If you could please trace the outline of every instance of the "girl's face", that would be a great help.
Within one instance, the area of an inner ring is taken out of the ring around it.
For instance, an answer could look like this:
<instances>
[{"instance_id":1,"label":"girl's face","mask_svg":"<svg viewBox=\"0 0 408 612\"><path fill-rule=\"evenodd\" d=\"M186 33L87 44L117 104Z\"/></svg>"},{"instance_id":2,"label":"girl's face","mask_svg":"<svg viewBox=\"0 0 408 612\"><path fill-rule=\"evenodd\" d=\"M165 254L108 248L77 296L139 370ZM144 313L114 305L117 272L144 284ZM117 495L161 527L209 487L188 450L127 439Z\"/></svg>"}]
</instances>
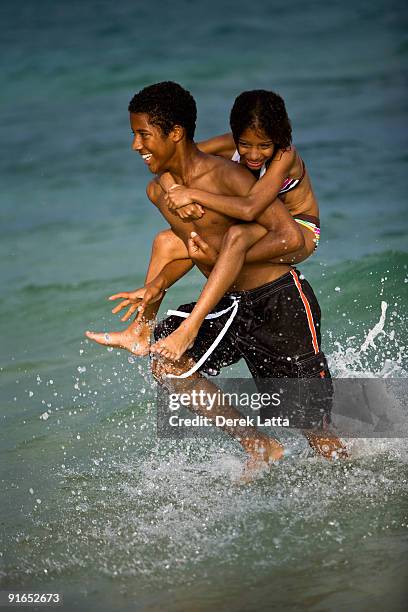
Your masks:
<instances>
[{"instance_id":1,"label":"girl's face","mask_svg":"<svg viewBox=\"0 0 408 612\"><path fill-rule=\"evenodd\" d=\"M250 170L260 170L264 163L273 157L274 151L274 143L267 134L265 134L263 130L250 127L243 131L238 140L238 151L241 158L241 162L245 164Z\"/></svg>"}]
</instances>

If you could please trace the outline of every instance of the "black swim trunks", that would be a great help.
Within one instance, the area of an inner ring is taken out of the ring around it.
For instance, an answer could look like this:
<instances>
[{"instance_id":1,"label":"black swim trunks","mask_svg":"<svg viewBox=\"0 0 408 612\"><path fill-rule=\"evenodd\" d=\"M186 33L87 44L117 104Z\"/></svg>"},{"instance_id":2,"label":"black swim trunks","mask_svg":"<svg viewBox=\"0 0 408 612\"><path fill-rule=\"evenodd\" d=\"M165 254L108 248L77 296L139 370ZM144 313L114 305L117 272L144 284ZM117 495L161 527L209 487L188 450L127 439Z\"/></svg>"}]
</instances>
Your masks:
<instances>
[{"instance_id":1,"label":"black swim trunks","mask_svg":"<svg viewBox=\"0 0 408 612\"><path fill-rule=\"evenodd\" d=\"M316 297L310 285L297 270L292 270L278 279L255 289L226 294L213 311L217 312L226 309L231 305L233 295L239 300L238 311L230 327L220 343L199 370L210 375L218 375L221 369L244 359L254 379L287 377L292 378L329 378L330 374L325 356L320 350L320 325L321 311ZM193 347L188 353L196 362L206 352L225 325L229 317L228 313L218 318L207 319L203 322ZM179 326L183 319L173 314L156 325L154 333L156 341L169 335ZM181 312L192 312L195 302L178 307Z\"/></svg>"}]
</instances>

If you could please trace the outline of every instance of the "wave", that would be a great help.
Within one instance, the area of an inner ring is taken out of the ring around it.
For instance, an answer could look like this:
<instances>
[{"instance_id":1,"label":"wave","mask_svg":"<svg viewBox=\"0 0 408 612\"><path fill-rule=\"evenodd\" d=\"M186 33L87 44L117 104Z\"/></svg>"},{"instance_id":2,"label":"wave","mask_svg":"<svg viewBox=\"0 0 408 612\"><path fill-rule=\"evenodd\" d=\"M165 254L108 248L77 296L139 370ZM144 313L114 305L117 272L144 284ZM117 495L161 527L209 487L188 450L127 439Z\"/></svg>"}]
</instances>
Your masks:
<instances>
[{"instance_id":1,"label":"wave","mask_svg":"<svg viewBox=\"0 0 408 612\"><path fill-rule=\"evenodd\" d=\"M406 348L408 341L406 304L408 285L408 254L400 251L388 251L367 256L356 262L352 261L328 267L324 271L324 294L321 300L323 314L324 336L324 345L328 353L333 374L340 377L377 377L406 376L408 371Z\"/></svg>"}]
</instances>

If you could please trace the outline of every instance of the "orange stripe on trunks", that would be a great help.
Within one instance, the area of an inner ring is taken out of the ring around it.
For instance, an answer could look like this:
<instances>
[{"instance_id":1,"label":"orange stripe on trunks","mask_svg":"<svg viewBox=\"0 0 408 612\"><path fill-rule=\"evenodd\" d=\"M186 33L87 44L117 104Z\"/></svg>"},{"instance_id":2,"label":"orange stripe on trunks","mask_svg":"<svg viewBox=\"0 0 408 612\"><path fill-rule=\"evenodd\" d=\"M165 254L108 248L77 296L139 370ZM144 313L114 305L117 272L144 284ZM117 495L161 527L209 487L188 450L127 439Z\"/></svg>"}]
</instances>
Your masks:
<instances>
[{"instance_id":1,"label":"orange stripe on trunks","mask_svg":"<svg viewBox=\"0 0 408 612\"><path fill-rule=\"evenodd\" d=\"M289 270L294 280L296 286L299 292L301 298L304 305L307 317L308 323L312 338L312 344L316 355L319 351L319 347L318 344L316 331L313 318L312 312L308 301L306 296L303 291L300 283L298 278L296 274L293 270Z\"/></svg>"}]
</instances>

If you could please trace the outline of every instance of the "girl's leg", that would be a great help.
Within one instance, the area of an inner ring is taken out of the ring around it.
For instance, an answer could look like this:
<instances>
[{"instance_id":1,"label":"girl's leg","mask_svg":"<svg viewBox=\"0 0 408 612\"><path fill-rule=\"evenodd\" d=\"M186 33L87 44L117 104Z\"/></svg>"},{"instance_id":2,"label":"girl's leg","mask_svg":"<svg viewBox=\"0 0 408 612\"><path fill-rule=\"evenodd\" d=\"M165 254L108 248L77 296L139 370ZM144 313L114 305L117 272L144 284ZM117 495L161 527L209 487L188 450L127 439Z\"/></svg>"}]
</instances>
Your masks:
<instances>
[{"instance_id":1,"label":"girl's leg","mask_svg":"<svg viewBox=\"0 0 408 612\"><path fill-rule=\"evenodd\" d=\"M281 255L276 257L269 260L273 263L287 263L292 265L297 264L305 260L313 254L316 249L317 245L316 237L313 231L303 226L300 226L300 229L303 235L304 241L304 246L297 250L291 253ZM266 235L265 239L269 237Z\"/></svg>"},{"instance_id":2,"label":"girl's leg","mask_svg":"<svg viewBox=\"0 0 408 612\"><path fill-rule=\"evenodd\" d=\"M288 243L274 231L270 232L250 249L247 254L246 263L253 263L261 261L265 261L273 263L284 263L293 265L303 261L313 254L316 248L316 238L313 232L309 229L299 224L299 228L303 235L304 240L304 244L300 249L290 252L286 252L285 245ZM282 252L278 253L279 249Z\"/></svg>"},{"instance_id":3,"label":"girl's leg","mask_svg":"<svg viewBox=\"0 0 408 612\"><path fill-rule=\"evenodd\" d=\"M245 262L249 263L265 262L295 264L300 263L312 255L316 248L317 239L313 232L305 227L299 226L304 239L304 245L300 248L289 253L285 252L279 255L273 255L277 250L277 246L283 250L288 243L281 237L277 237L276 231L270 231L247 251ZM196 234L192 239L196 253L195 260L215 264L219 253L199 236ZM195 257L191 252L190 256Z\"/></svg>"},{"instance_id":4,"label":"girl's leg","mask_svg":"<svg viewBox=\"0 0 408 612\"><path fill-rule=\"evenodd\" d=\"M89 332L86 334L88 338L102 345L125 349L138 356L148 355L150 344L151 329L161 303L162 299L146 307L141 318L136 316L136 318L125 330L118 332L99 333ZM189 256L187 248L181 239L176 236L172 230L165 230L157 234L153 242L151 256L148 269L145 280L145 285L153 280L169 262L179 259L187 259Z\"/></svg>"},{"instance_id":5,"label":"girl's leg","mask_svg":"<svg viewBox=\"0 0 408 612\"><path fill-rule=\"evenodd\" d=\"M228 230L223 240L220 253L215 265L192 312L172 334L154 344L151 348L151 352L159 353L169 359L178 360L188 348L192 345L202 323L206 317L234 283L240 273L244 263L247 250L268 232L265 228L255 223L235 225Z\"/></svg>"}]
</instances>

